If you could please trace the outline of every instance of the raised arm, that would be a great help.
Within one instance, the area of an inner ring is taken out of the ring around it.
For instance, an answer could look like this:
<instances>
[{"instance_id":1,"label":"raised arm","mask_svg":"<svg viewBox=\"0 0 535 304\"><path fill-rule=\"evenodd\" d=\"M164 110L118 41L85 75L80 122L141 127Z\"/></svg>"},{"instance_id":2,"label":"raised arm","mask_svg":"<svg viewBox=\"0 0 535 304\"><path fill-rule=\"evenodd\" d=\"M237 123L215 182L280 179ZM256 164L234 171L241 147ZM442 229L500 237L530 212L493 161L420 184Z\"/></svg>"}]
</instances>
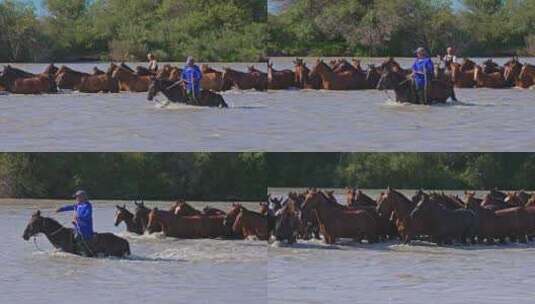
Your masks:
<instances>
[{"instance_id":1,"label":"raised arm","mask_svg":"<svg viewBox=\"0 0 535 304\"><path fill-rule=\"evenodd\" d=\"M75 205L68 205L61 207L56 210L56 212L74 211L73 210L75 209Z\"/></svg>"}]
</instances>

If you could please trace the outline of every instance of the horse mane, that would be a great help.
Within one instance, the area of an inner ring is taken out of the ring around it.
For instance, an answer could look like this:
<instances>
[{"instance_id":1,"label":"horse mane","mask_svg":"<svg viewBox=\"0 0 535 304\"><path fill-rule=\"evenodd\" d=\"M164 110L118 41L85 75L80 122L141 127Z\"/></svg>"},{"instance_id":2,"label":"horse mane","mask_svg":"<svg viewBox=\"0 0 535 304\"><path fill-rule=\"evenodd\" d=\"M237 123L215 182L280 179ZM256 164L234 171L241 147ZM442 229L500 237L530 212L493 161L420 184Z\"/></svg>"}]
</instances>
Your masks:
<instances>
[{"instance_id":1,"label":"horse mane","mask_svg":"<svg viewBox=\"0 0 535 304\"><path fill-rule=\"evenodd\" d=\"M44 225L42 226L48 226L52 225L52 231L56 231L61 228L66 228L62 225L56 220L52 218L48 217L43 217L42 215L41 219L42 218L44 222L43 223Z\"/></svg>"},{"instance_id":2,"label":"horse mane","mask_svg":"<svg viewBox=\"0 0 535 304\"><path fill-rule=\"evenodd\" d=\"M320 191L316 192L319 193L329 204L329 206L337 207L336 208L345 210L345 207L337 202L337 201L327 195L327 194L320 190Z\"/></svg>"},{"instance_id":3,"label":"horse mane","mask_svg":"<svg viewBox=\"0 0 535 304\"><path fill-rule=\"evenodd\" d=\"M394 188L389 188L389 192L394 194L395 195L407 204L409 207L413 205L413 202L409 199L403 194L397 190L393 189Z\"/></svg>"}]
</instances>

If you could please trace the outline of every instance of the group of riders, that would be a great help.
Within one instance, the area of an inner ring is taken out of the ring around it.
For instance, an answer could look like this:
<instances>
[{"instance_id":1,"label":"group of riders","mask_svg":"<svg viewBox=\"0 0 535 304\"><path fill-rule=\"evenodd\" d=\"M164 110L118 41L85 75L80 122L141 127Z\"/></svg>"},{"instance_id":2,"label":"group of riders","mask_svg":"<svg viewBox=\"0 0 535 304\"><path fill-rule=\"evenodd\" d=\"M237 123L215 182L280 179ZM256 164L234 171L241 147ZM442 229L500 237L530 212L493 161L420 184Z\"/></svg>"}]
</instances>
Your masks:
<instances>
[{"instance_id":1,"label":"group of riders","mask_svg":"<svg viewBox=\"0 0 535 304\"><path fill-rule=\"evenodd\" d=\"M412 66L412 76L413 86L418 103L423 104L427 104L427 93L431 88L431 84L434 77L434 65L425 48L419 47L416 51L416 59ZM195 61L193 57L189 56L186 61L186 63L181 76L181 80L176 84L184 83L188 100L190 104L197 104L201 88L200 86L200 82L203 76L199 66L195 64ZM446 56L440 56L440 61L444 63L446 66L451 63L455 63L457 60L455 48L448 46ZM158 68L158 64L155 56L151 52L146 56L149 62L148 67L149 71L157 72Z\"/></svg>"}]
</instances>

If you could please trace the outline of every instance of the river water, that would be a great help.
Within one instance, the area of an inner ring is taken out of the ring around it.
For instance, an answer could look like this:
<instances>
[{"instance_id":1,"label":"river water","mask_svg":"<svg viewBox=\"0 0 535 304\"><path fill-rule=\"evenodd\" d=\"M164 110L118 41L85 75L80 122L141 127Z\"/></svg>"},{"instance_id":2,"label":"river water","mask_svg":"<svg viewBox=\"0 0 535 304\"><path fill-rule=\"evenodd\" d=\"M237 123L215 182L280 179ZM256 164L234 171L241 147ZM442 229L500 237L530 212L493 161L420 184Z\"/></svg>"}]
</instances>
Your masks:
<instances>
[{"instance_id":1,"label":"river water","mask_svg":"<svg viewBox=\"0 0 535 304\"><path fill-rule=\"evenodd\" d=\"M33 211L39 208L44 216L52 217L67 225L71 217L71 213L53 214L53 210L67 202L44 200L0 200L0 230L3 234L0 249L0 262L2 266L0 273L0 303L192 303L266 303L267 250L265 242L250 240L182 240L164 237L156 234L139 236L125 232L124 224L114 227L115 202L93 201L95 230L101 232L110 231L128 239L133 256L125 259L103 258L93 259L76 256L55 251L44 236L38 237L36 247L31 240L27 242L22 239L22 233ZM228 210L229 203L210 202L211 206ZM166 207L170 202L146 202L146 205ZM200 209L208 203L192 203ZM246 204L256 210L257 203Z\"/></svg>"},{"instance_id":2,"label":"river water","mask_svg":"<svg viewBox=\"0 0 535 304\"><path fill-rule=\"evenodd\" d=\"M164 108L147 101L145 93L95 94L68 93L36 96L0 95L0 150L7 151L244 151L483 151L522 151L535 149L535 133L531 131L535 107L535 90L458 89L459 103L438 106L402 105L392 102L387 94L375 90L334 92L330 91L296 90L262 92L233 90L222 94L230 105L230 109L213 109L174 105ZM42 71L45 64L13 64L36 73ZM275 60L275 69L292 67L291 58L279 58ZM95 64L68 64L78 70L89 71ZM363 64L380 63L383 59L363 59ZM234 64L233 69L246 70L247 64ZM405 66L409 66L411 59L398 59ZM534 58L523 58L522 61L535 63ZM260 69L265 70L264 64L255 64ZM225 64L212 64L218 69ZM108 64L97 64L104 69ZM314 61L308 58L309 66Z\"/></svg>"},{"instance_id":3,"label":"river water","mask_svg":"<svg viewBox=\"0 0 535 304\"><path fill-rule=\"evenodd\" d=\"M319 241L306 241L298 240L298 244L289 247L279 244L272 244L269 249L268 284L268 297L270 303L432 303L532 303L535 293L532 287L535 282L535 275L529 266L535 262L535 243L488 246L461 246L439 247L429 243L417 242L410 245L401 245L395 241L369 245L343 240L334 246L328 246ZM290 189L271 189L270 193L277 195L285 193ZM338 190L336 196L340 203L346 202L342 191ZM375 199L379 191L373 190L364 191ZM408 196L414 191L404 191Z\"/></svg>"}]
</instances>

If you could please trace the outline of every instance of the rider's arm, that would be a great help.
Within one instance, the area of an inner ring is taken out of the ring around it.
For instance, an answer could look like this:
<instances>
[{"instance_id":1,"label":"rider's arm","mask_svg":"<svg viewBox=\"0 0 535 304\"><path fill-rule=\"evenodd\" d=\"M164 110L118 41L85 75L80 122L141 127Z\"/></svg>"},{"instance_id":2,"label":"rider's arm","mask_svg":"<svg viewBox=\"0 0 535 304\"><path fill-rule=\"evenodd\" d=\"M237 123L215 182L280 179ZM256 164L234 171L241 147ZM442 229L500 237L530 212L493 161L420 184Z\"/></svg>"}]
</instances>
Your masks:
<instances>
[{"instance_id":1,"label":"rider's arm","mask_svg":"<svg viewBox=\"0 0 535 304\"><path fill-rule=\"evenodd\" d=\"M75 209L75 205L68 205L61 207L56 210L56 212L74 211L73 210Z\"/></svg>"}]
</instances>

